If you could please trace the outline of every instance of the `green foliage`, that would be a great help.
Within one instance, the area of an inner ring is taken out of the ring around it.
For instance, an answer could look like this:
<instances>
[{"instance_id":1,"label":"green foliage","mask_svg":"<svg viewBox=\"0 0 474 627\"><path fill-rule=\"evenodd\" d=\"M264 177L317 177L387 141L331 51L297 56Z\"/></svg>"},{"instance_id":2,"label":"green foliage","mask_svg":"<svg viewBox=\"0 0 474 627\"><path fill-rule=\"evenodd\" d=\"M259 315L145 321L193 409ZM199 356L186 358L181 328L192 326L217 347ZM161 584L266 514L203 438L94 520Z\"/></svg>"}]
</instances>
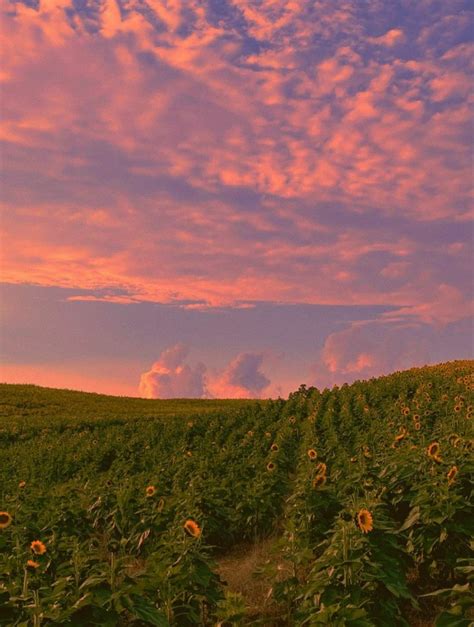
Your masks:
<instances>
[{"instance_id":1,"label":"green foliage","mask_svg":"<svg viewBox=\"0 0 474 627\"><path fill-rule=\"evenodd\" d=\"M244 598L225 589L215 564L216 555L241 541L257 541L266 535L280 538L275 544L277 559L264 567L274 576L273 597L288 625L408 625L413 612L431 612L439 627L470 624L472 616L470 541L474 534L472 505L473 449L473 362L457 362L403 372L322 392L302 386L285 401L146 401L24 386L0 385L0 456L8 462L0 465L0 511L9 512L13 521L0 530L0 625L216 625L247 624ZM47 551L35 555L30 544L39 539ZM189 519L198 525L193 536L184 526Z\"/></svg>"}]
</instances>

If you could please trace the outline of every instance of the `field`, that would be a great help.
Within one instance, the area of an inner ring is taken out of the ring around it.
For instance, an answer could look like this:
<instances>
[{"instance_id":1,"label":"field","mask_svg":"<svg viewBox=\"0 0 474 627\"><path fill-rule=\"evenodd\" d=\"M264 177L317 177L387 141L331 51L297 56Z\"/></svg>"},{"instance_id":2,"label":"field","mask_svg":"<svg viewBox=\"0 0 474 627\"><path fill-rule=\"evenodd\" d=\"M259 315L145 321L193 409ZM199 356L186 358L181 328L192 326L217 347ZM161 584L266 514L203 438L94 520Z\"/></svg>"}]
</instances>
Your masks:
<instances>
[{"instance_id":1,"label":"field","mask_svg":"<svg viewBox=\"0 0 474 627\"><path fill-rule=\"evenodd\" d=\"M409 371L321 391L303 386L286 400L252 401L139 400L19 385L0 384L0 625L157 626L217 625L456 626L472 625L474 559L471 552L474 523L472 507L474 362L459 361Z\"/></svg>"}]
</instances>

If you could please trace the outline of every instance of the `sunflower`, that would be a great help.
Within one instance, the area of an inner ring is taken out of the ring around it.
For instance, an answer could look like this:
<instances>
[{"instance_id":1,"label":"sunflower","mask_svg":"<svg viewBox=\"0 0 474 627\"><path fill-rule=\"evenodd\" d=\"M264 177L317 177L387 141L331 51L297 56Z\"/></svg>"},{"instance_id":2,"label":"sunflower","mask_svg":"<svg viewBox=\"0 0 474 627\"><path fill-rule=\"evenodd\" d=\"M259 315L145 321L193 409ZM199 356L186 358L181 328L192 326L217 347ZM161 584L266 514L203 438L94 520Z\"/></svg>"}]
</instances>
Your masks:
<instances>
[{"instance_id":1,"label":"sunflower","mask_svg":"<svg viewBox=\"0 0 474 627\"><path fill-rule=\"evenodd\" d=\"M315 460L317 457L317 452L313 449L312 448L307 451L307 453L308 457L312 460Z\"/></svg>"},{"instance_id":2,"label":"sunflower","mask_svg":"<svg viewBox=\"0 0 474 627\"><path fill-rule=\"evenodd\" d=\"M420 420L420 415L416 413L417 414L414 414L412 418L414 422L416 422Z\"/></svg>"},{"instance_id":3,"label":"sunflower","mask_svg":"<svg viewBox=\"0 0 474 627\"><path fill-rule=\"evenodd\" d=\"M408 416L410 412L410 411L409 407L404 407L402 413L404 414L402 415Z\"/></svg>"},{"instance_id":4,"label":"sunflower","mask_svg":"<svg viewBox=\"0 0 474 627\"><path fill-rule=\"evenodd\" d=\"M275 468L275 464L273 462L269 462L266 467L268 471L273 471Z\"/></svg>"},{"instance_id":5,"label":"sunflower","mask_svg":"<svg viewBox=\"0 0 474 627\"><path fill-rule=\"evenodd\" d=\"M18 486L21 490L22 489L26 486L26 481L23 480L19 482Z\"/></svg>"},{"instance_id":6,"label":"sunflower","mask_svg":"<svg viewBox=\"0 0 474 627\"><path fill-rule=\"evenodd\" d=\"M366 509L361 509L357 515L357 523L360 529L364 534L372 530L373 530L373 518L371 512Z\"/></svg>"},{"instance_id":7,"label":"sunflower","mask_svg":"<svg viewBox=\"0 0 474 627\"><path fill-rule=\"evenodd\" d=\"M327 467L325 463L324 462L320 462L316 467L316 471L318 475L325 475L326 473Z\"/></svg>"},{"instance_id":8,"label":"sunflower","mask_svg":"<svg viewBox=\"0 0 474 627\"><path fill-rule=\"evenodd\" d=\"M36 540L32 542L31 543L30 547L34 554L40 555L44 554L47 550L45 544L39 540Z\"/></svg>"},{"instance_id":9,"label":"sunflower","mask_svg":"<svg viewBox=\"0 0 474 627\"><path fill-rule=\"evenodd\" d=\"M449 436L448 440L450 444L451 445L456 447L460 440L460 437L455 433L454 433Z\"/></svg>"},{"instance_id":10,"label":"sunflower","mask_svg":"<svg viewBox=\"0 0 474 627\"><path fill-rule=\"evenodd\" d=\"M201 530L199 526L194 520L190 519L189 519L185 522L184 527L185 531L190 535L195 538L199 537L201 534Z\"/></svg>"},{"instance_id":11,"label":"sunflower","mask_svg":"<svg viewBox=\"0 0 474 627\"><path fill-rule=\"evenodd\" d=\"M148 485L146 489L146 497L152 497L156 493L156 489L154 485Z\"/></svg>"},{"instance_id":12,"label":"sunflower","mask_svg":"<svg viewBox=\"0 0 474 627\"><path fill-rule=\"evenodd\" d=\"M398 442L405 438L407 434L407 430L405 426L401 426L399 434L395 437L395 442Z\"/></svg>"},{"instance_id":13,"label":"sunflower","mask_svg":"<svg viewBox=\"0 0 474 627\"><path fill-rule=\"evenodd\" d=\"M313 480L312 484L313 488L317 489L318 488L324 486L327 480L325 475L323 474L318 474Z\"/></svg>"},{"instance_id":14,"label":"sunflower","mask_svg":"<svg viewBox=\"0 0 474 627\"><path fill-rule=\"evenodd\" d=\"M427 448L427 452L428 456L438 463L442 461L439 455L440 446L438 442L432 442Z\"/></svg>"},{"instance_id":15,"label":"sunflower","mask_svg":"<svg viewBox=\"0 0 474 627\"><path fill-rule=\"evenodd\" d=\"M294 424L296 421L296 420L295 416L291 416L289 420L290 424Z\"/></svg>"},{"instance_id":16,"label":"sunflower","mask_svg":"<svg viewBox=\"0 0 474 627\"><path fill-rule=\"evenodd\" d=\"M447 474L448 482L450 484L454 482L457 474L458 474L458 469L456 466L452 466L450 470L449 470Z\"/></svg>"},{"instance_id":17,"label":"sunflower","mask_svg":"<svg viewBox=\"0 0 474 627\"><path fill-rule=\"evenodd\" d=\"M454 411L457 413L459 413L460 409L461 411L461 406L458 404L454 406Z\"/></svg>"},{"instance_id":18,"label":"sunflower","mask_svg":"<svg viewBox=\"0 0 474 627\"><path fill-rule=\"evenodd\" d=\"M30 559L28 560L27 561L27 567L35 569L39 567L40 565L40 563Z\"/></svg>"},{"instance_id":19,"label":"sunflower","mask_svg":"<svg viewBox=\"0 0 474 627\"><path fill-rule=\"evenodd\" d=\"M420 430L421 428L421 423L418 421L416 421L414 425L415 430Z\"/></svg>"},{"instance_id":20,"label":"sunflower","mask_svg":"<svg viewBox=\"0 0 474 627\"><path fill-rule=\"evenodd\" d=\"M8 527L10 525L12 521L12 517L9 512L0 512L0 529L4 529Z\"/></svg>"},{"instance_id":21,"label":"sunflower","mask_svg":"<svg viewBox=\"0 0 474 627\"><path fill-rule=\"evenodd\" d=\"M280 449L279 448L277 444L275 443L274 442L271 446L271 451L276 452Z\"/></svg>"}]
</instances>

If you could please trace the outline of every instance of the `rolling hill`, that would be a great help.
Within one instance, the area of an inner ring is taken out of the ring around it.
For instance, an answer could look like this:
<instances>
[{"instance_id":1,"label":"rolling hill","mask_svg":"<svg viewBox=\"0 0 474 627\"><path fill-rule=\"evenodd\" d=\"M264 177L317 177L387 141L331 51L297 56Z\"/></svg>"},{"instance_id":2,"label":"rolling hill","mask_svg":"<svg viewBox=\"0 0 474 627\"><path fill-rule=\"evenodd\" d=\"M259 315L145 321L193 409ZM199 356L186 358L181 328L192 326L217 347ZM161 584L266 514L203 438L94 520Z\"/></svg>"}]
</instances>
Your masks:
<instances>
[{"instance_id":1,"label":"rolling hill","mask_svg":"<svg viewBox=\"0 0 474 627\"><path fill-rule=\"evenodd\" d=\"M474 570L470 544L474 530L472 506L473 464L474 361L456 361L323 390L302 386L286 400L246 401L148 400L107 396L23 385L0 384L0 625L349 625L353 626L406 625L469 626L473 618L469 581Z\"/></svg>"}]
</instances>

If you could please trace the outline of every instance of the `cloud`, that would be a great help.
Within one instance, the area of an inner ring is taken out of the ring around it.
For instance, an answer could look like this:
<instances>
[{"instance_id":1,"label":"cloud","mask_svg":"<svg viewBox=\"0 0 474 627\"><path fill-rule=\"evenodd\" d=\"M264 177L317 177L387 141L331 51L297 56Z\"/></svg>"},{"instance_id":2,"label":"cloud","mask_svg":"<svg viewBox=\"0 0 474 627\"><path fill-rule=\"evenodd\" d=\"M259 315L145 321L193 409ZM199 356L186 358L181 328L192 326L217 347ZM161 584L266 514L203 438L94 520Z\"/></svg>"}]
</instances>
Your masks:
<instances>
[{"instance_id":1,"label":"cloud","mask_svg":"<svg viewBox=\"0 0 474 627\"><path fill-rule=\"evenodd\" d=\"M142 374L140 379L139 390L140 395L147 398L202 398L206 396L205 367L202 363L192 367L184 363L190 348L178 343L162 352L158 360L152 366L150 370Z\"/></svg>"},{"instance_id":2,"label":"cloud","mask_svg":"<svg viewBox=\"0 0 474 627\"><path fill-rule=\"evenodd\" d=\"M270 384L270 381L261 369L264 355L256 353L241 353L232 360L223 371L209 382L209 388L213 396L221 398L260 398Z\"/></svg>"},{"instance_id":3,"label":"cloud","mask_svg":"<svg viewBox=\"0 0 474 627\"><path fill-rule=\"evenodd\" d=\"M137 2L110 0L85 4L66 0L41 1L36 8L19 1L10 6L3 16L8 35L2 68L3 212L2 272L6 281L87 289L123 290L122 302L146 301L202 303L202 308L257 301L323 304L379 304L395 306L421 320L453 320L458 308L438 305L441 288L466 310L462 295L469 291L470 235L463 226L471 216L471 116L468 104L472 57L467 13L445 3L414 3L408 8L387 10L386 3L265 1L233 0L222 3L178 0Z\"/></svg>"},{"instance_id":4,"label":"cloud","mask_svg":"<svg viewBox=\"0 0 474 627\"><path fill-rule=\"evenodd\" d=\"M139 386L139 395L149 398L259 398L263 392L269 386L270 381L261 370L263 359L263 354L251 353L241 353L231 360L223 370L209 374L205 365L200 363L193 367L185 363L189 350L189 346L179 343L162 352L158 360L152 365L151 369L141 375Z\"/></svg>"},{"instance_id":5,"label":"cloud","mask_svg":"<svg viewBox=\"0 0 474 627\"><path fill-rule=\"evenodd\" d=\"M472 335L472 318L466 316L463 321L451 322L447 320L443 326L421 322L417 317L405 316L403 311L400 317L383 315L376 319L354 322L342 330L329 334L311 369L311 383L321 388L356 380L376 377L396 371L452 359L472 358L474 347L472 343L466 342L470 327Z\"/></svg>"}]
</instances>

